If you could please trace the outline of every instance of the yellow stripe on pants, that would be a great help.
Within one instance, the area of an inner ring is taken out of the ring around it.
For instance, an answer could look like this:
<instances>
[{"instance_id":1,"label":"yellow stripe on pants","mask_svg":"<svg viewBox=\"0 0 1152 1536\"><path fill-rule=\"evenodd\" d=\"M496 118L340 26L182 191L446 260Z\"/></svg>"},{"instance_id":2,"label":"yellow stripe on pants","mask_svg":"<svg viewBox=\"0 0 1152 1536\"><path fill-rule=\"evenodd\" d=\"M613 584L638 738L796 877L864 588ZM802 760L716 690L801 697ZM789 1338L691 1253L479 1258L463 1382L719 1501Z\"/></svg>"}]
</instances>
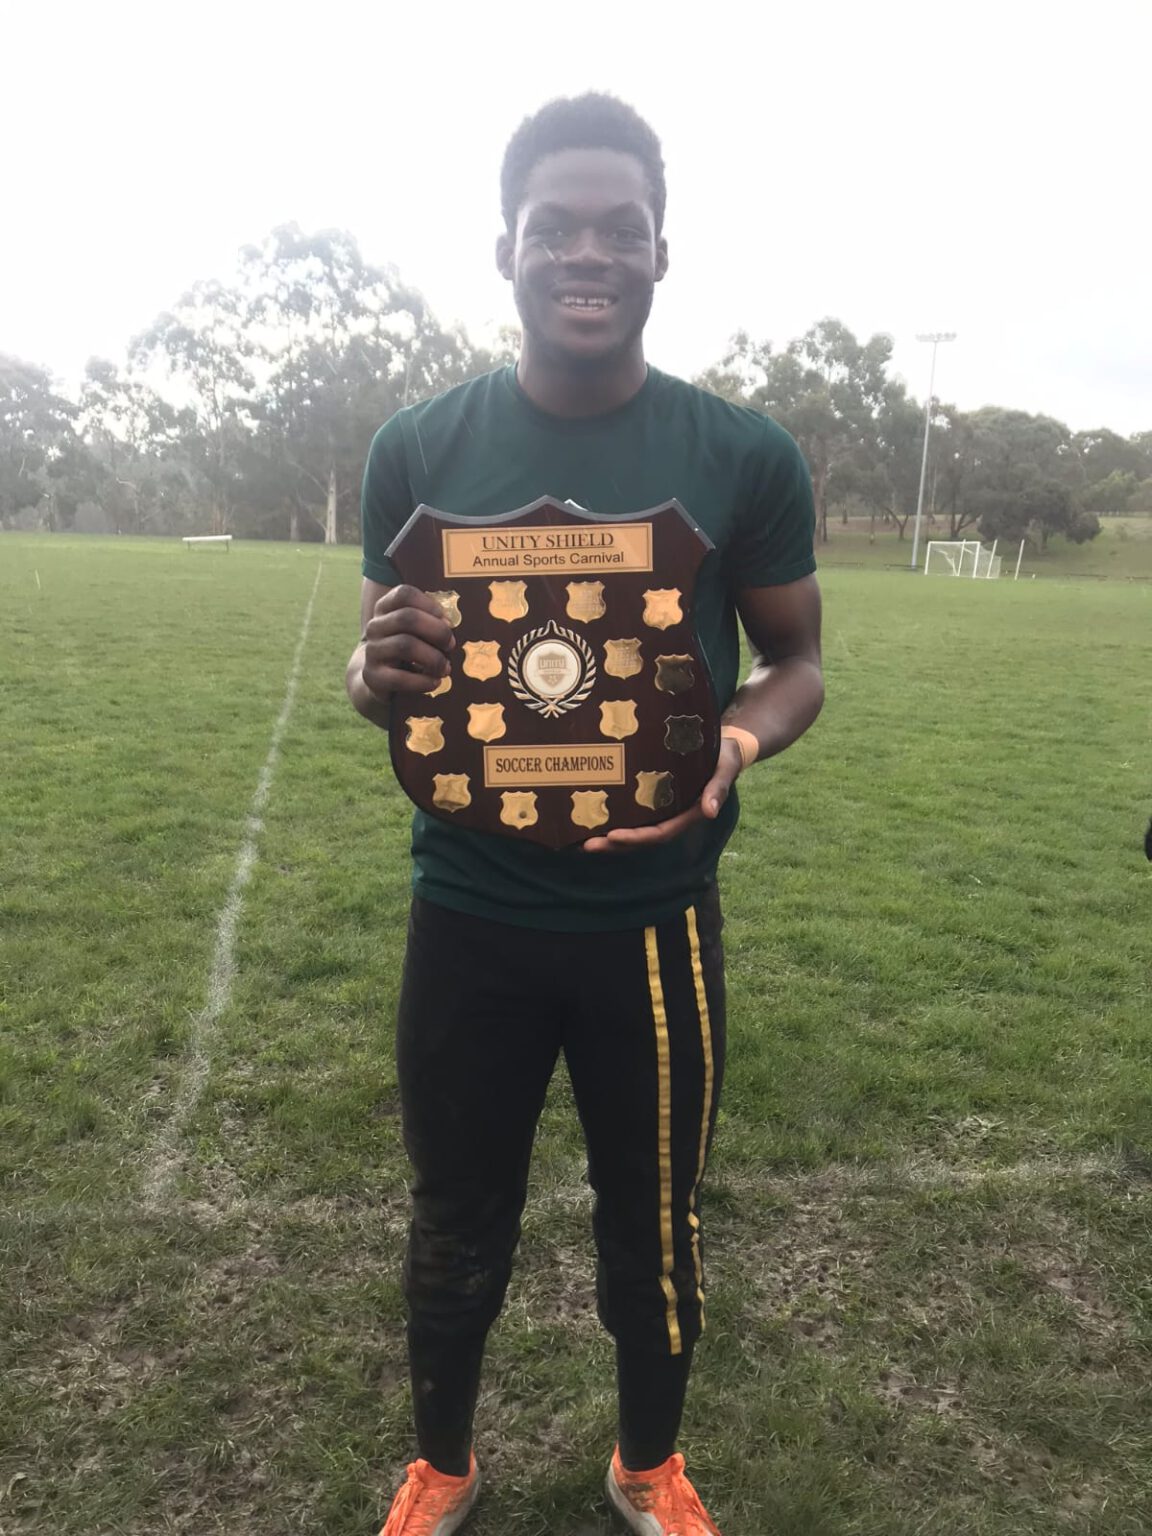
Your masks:
<instances>
[{"instance_id":1,"label":"yellow stripe on pants","mask_svg":"<svg viewBox=\"0 0 1152 1536\"><path fill-rule=\"evenodd\" d=\"M696 1180L690 1198L690 1223L692 1227L692 1244L697 1280L697 1293L701 1306L701 1322L703 1327L704 1293L699 1231L700 1223L696 1211L697 1195L705 1171L714 1082L714 1062L710 1016L703 973L695 908L688 908L686 919L698 1014L700 1023L704 1065L704 1084L703 1109Z\"/></svg>"},{"instance_id":2,"label":"yellow stripe on pants","mask_svg":"<svg viewBox=\"0 0 1152 1536\"><path fill-rule=\"evenodd\" d=\"M671 1097L670 1051L664 995L661 981L656 928L645 928L645 943L649 984L656 1040L658 1072L658 1142L660 1189L660 1221L662 1256L661 1286L667 1303L667 1325L672 1355L682 1353L682 1342L677 1314L677 1297L671 1277L674 1269L672 1206Z\"/></svg>"}]
</instances>

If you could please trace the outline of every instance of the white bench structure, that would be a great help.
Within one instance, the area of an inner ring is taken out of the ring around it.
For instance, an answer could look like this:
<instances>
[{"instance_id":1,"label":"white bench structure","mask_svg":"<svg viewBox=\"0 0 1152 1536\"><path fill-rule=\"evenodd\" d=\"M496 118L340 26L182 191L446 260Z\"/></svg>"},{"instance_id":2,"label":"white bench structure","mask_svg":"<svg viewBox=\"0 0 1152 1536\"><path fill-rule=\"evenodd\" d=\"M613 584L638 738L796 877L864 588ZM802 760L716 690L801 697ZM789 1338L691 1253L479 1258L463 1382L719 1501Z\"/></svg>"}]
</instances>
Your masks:
<instances>
[{"instance_id":1,"label":"white bench structure","mask_svg":"<svg viewBox=\"0 0 1152 1536\"><path fill-rule=\"evenodd\" d=\"M181 541L190 549L195 545L202 544L223 544L229 553L233 535L229 534L218 535L184 536Z\"/></svg>"}]
</instances>

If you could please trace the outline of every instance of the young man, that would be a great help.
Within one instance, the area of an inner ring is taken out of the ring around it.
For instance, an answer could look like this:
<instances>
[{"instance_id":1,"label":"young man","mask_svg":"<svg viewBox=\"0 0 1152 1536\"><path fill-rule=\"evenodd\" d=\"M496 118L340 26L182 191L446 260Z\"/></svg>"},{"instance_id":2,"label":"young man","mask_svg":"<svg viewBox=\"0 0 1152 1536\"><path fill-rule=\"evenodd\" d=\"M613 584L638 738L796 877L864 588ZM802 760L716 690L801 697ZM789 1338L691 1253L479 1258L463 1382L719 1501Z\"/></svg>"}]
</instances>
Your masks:
<instances>
[{"instance_id":1,"label":"young man","mask_svg":"<svg viewBox=\"0 0 1152 1536\"><path fill-rule=\"evenodd\" d=\"M719 761L697 805L655 828L610 831L566 852L460 829L416 813L414 894L398 1023L398 1064L406 1145L413 1167L413 1219L404 1276L418 1457L392 1508L382 1536L448 1536L463 1524L479 1488L471 1431L486 1333L500 1311L517 1241L533 1135L552 1069L563 1052L586 1139L595 1206L599 1314L617 1344L619 1442L606 1476L610 1504L641 1536L718 1536L675 1451L694 1344L703 1327L700 1190L721 1085L725 1034L723 966L715 868L738 815L734 781L753 762L785 750L817 717L823 698L810 478L796 445L776 424L647 367L641 339L656 287L668 270L660 141L632 109L607 96L555 101L520 126L504 156L498 269L512 285L524 332L519 362L395 415L375 436L365 474L362 640L348 664L348 694L363 716L385 728L393 693L414 697L435 688L454 665L454 635L432 598L398 582L384 551L420 502L460 516L511 513L545 494L617 517L678 498L717 546L697 578L697 624L725 714ZM738 616L759 658L739 688Z\"/></svg>"}]
</instances>

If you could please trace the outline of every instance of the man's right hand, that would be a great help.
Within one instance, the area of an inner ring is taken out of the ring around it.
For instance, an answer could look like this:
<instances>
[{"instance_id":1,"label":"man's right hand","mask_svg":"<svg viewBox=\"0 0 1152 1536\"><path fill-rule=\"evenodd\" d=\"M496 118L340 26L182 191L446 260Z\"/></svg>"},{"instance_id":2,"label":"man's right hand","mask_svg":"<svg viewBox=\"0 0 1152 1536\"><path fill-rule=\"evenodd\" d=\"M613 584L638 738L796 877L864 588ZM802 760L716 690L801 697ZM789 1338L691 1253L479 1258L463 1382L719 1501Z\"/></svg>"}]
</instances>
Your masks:
<instances>
[{"instance_id":1,"label":"man's right hand","mask_svg":"<svg viewBox=\"0 0 1152 1536\"><path fill-rule=\"evenodd\" d=\"M384 702L392 693L423 693L435 688L449 670L449 656L457 643L438 603L426 593L410 585L400 585L390 589L376 601L364 630L362 680L371 694Z\"/></svg>"}]
</instances>

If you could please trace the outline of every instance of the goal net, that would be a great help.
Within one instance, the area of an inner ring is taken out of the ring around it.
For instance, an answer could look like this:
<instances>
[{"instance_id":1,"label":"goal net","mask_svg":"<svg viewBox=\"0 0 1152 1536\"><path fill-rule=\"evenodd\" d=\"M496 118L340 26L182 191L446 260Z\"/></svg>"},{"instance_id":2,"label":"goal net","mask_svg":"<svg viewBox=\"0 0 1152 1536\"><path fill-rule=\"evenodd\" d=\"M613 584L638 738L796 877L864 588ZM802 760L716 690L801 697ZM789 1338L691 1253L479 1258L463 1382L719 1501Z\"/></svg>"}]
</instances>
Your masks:
<instances>
[{"instance_id":1,"label":"goal net","mask_svg":"<svg viewBox=\"0 0 1152 1536\"><path fill-rule=\"evenodd\" d=\"M996 544L986 550L979 540L928 541L925 558L924 573L981 579L992 579L1000 577L1002 560L995 552Z\"/></svg>"}]
</instances>

